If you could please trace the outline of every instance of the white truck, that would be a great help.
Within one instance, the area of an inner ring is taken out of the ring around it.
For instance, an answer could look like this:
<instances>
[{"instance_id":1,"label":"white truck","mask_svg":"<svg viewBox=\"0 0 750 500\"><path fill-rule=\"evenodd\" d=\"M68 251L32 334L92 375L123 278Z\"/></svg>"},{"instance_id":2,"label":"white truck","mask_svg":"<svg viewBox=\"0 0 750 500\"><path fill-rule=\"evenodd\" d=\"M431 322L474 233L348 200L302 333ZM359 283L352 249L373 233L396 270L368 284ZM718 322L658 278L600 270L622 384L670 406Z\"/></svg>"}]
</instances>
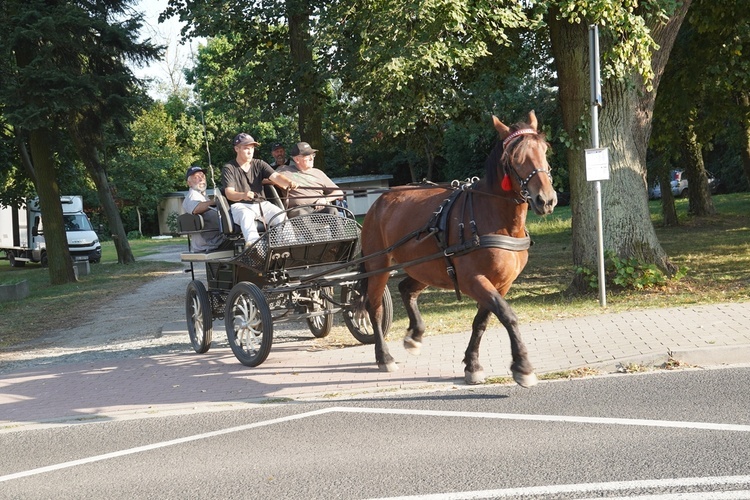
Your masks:
<instances>
[{"instance_id":1,"label":"white truck","mask_svg":"<svg viewBox=\"0 0 750 500\"><path fill-rule=\"evenodd\" d=\"M37 262L47 267L47 254L43 231L42 217L37 197L27 202L26 206L21 208L0 206L0 251L4 251L12 267L22 267L28 262ZM74 261L87 260L92 263L98 263L101 259L101 245L97 235L83 209L83 201L80 195L61 196L65 228L70 254Z\"/></svg>"}]
</instances>

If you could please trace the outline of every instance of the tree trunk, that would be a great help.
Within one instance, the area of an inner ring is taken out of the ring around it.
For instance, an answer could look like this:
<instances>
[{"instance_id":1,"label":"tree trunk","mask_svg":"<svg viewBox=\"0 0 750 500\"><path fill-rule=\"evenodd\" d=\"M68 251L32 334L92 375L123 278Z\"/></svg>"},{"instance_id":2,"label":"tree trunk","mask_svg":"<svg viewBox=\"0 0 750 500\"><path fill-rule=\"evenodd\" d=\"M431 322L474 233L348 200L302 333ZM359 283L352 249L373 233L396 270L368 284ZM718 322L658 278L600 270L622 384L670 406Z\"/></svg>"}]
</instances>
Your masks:
<instances>
[{"instance_id":1,"label":"tree trunk","mask_svg":"<svg viewBox=\"0 0 750 500\"><path fill-rule=\"evenodd\" d=\"M669 28L655 31L656 41L664 52L653 60L655 78L653 95L643 96L642 85L632 83L641 79L637 75L625 82L612 80L603 82L604 104L599 117L600 145L609 148L610 180L602 181L603 225L604 250L613 251L620 259L634 257L645 263L653 263L670 274L676 270L658 241L650 217L646 184L646 154L656 89L675 36L687 8L687 1L674 22L670 21ZM591 146L588 118L590 114L589 65L588 58L588 28L585 23L573 24L557 19L553 11L548 18L552 48L560 84L559 94L564 127L570 138L582 138L567 153L570 176L574 266L596 269L598 260L596 203L594 186L586 180L584 156L581 150ZM579 275L572 284L572 289L582 291L587 287ZM602 54L607 44L604 40Z\"/></svg>"},{"instance_id":2,"label":"tree trunk","mask_svg":"<svg viewBox=\"0 0 750 500\"><path fill-rule=\"evenodd\" d=\"M408 165L410 176L411 182L415 183L419 181L418 180L416 174L415 163L414 159L413 159L410 154L408 161Z\"/></svg>"},{"instance_id":3,"label":"tree trunk","mask_svg":"<svg viewBox=\"0 0 750 500\"><path fill-rule=\"evenodd\" d=\"M77 151L96 187L99 200L103 208L115 246L119 264L130 264L135 262L121 218L120 214L112 194L104 168L99 161L95 150L90 146L94 141L83 139L76 125L72 124L69 127L70 135Z\"/></svg>"},{"instance_id":4,"label":"tree trunk","mask_svg":"<svg viewBox=\"0 0 750 500\"><path fill-rule=\"evenodd\" d=\"M688 189L689 203L688 214L696 216L701 216L712 215L716 213L709 190L708 179L705 170L702 154L702 147L699 142L691 119L685 129L682 147L685 164L685 168L684 173L688 181Z\"/></svg>"},{"instance_id":5,"label":"tree trunk","mask_svg":"<svg viewBox=\"0 0 750 500\"><path fill-rule=\"evenodd\" d=\"M49 131L43 128L36 128L29 131L28 136L30 149L30 158L24 156L25 148L21 148L21 154L27 169L35 184L44 223L44 235L50 281L51 285L58 285L76 281L64 227L63 212L56 177L55 165L51 148ZM14 47L16 61L19 67L23 68L31 64L34 58L32 44L20 44Z\"/></svg>"},{"instance_id":6,"label":"tree trunk","mask_svg":"<svg viewBox=\"0 0 750 500\"><path fill-rule=\"evenodd\" d=\"M290 41L290 52L295 69L296 91L298 102L298 125L300 140L309 143L313 148L317 149L315 166L324 171L326 167L326 160L322 129L321 87L314 63L310 44L309 19L311 9L308 0L295 1L287 0Z\"/></svg>"},{"instance_id":7,"label":"tree trunk","mask_svg":"<svg viewBox=\"0 0 750 500\"><path fill-rule=\"evenodd\" d=\"M37 178L36 188L42 215L50 281L51 285L60 285L76 281L72 260L70 256L64 225L62 208L59 189L56 180L55 166L49 140L50 135L48 131L41 129L31 131L29 135L31 154L34 171L33 177Z\"/></svg>"},{"instance_id":8,"label":"tree trunk","mask_svg":"<svg viewBox=\"0 0 750 500\"><path fill-rule=\"evenodd\" d=\"M432 181L434 177L434 172L435 158L434 147L430 139L429 135L425 134L426 142L425 141L424 151L427 164L425 179L429 181Z\"/></svg>"},{"instance_id":9,"label":"tree trunk","mask_svg":"<svg viewBox=\"0 0 750 500\"><path fill-rule=\"evenodd\" d=\"M118 264L130 264L135 262L120 216L119 211L112 196L108 181L106 174L101 166L97 164L92 171L87 164L87 169L96 186L98 195L106 216L118 257Z\"/></svg>"},{"instance_id":10,"label":"tree trunk","mask_svg":"<svg viewBox=\"0 0 750 500\"><path fill-rule=\"evenodd\" d=\"M749 185L750 185L750 94L744 90L740 95L741 111L743 112L738 114L741 118L742 129L744 130L743 143L741 148L740 148L743 170Z\"/></svg>"},{"instance_id":11,"label":"tree trunk","mask_svg":"<svg viewBox=\"0 0 750 500\"><path fill-rule=\"evenodd\" d=\"M658 176L661 193L661 202L663 221L663 225L672 227L679 225L675 204L674 197L671 190L670 170L662 168L659 172Z\"/></svg>"}]
</instances>

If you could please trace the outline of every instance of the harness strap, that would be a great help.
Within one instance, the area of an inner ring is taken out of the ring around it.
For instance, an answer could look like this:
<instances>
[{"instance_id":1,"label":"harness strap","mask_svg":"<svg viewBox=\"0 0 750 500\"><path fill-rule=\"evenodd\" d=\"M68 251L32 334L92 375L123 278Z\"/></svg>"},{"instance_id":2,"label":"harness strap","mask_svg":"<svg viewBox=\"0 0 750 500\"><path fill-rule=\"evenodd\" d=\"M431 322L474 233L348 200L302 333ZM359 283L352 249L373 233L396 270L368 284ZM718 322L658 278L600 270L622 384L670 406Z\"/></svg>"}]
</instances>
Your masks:
<instances>
[{"instance_id":1,"label":"harness strap","mask_svg":"<svg viewBox=\"0 0 750 500\"><path fill-rule=\"evenodd\" d=\"M446 207L441 212L441 216L438 223L438 231L434 234L438 242L439 246L443 251L444 256L446 263L446 272L453 282L454 288L456 294L457 300L461 300L461 295L454 266L450 254L446 252L448 239L447 230L450 213L454 205L463 190L456 189L440 208ZM459 245L463 244L463 238L461 225L459 225ZM466 206L466 200L464 200L464 211ZM464 220L462 215L460 220Z\"/></svg>"},{"instance_id":2,"label":"harness strap","mask_svg":"<svg viewBox=\"0 0 750 500\"><path fill-rule=\"evenodd\" d=\"M355 259L321 272L300 278L301 283L311 282L333 272L363 263L371 259L391 252L411 239L420 240L424 234L435 236L442 251L416 259L368 272L357 274L356 279L362 279L387 272L396 271L442 257L446 259L447 271L453 282L458 300L462 300L453 263L451 258L463 255L479 248L497 248L513 251L525 251L533 244L527 232L525 237L519 238L503 235L490 234L479 236L474 216L473 197L474 191L466 188L467 194L463 207L464 213L468 203L472 236L470 240L464 241L463 232L463 223L459 223L459 243L448 247L445 232L449 215L453 205L463 190L458 188L440 205L426 225L407 234L391 245L372 254Z\"/></svg>"},{"instance_id":3,"label":"harness strap","mask_svg":"<svg viewBox=\"0 0 750 500\"><path fill-rule=\"evenodd\" d=\"M527 232L524 238L518 238L509 236L492 234L488 235L479 236L479 247L484 248L499 248L514 251L521 251L528 250L533 243Z\"/></svg>"},{"instance_id":4,"label":"harness strap","mask_svg":"<svg viewBox=\"0 0 750 500\"><path fill-rule=\"evenodd\" d=\"M463 243L451 246L442 251L402 263L397 263L393 265L368 272L359 273L354 277L358 280L387 272L396 271L442 257L454 257L463 255L480 248L499 248L511 251L520 251L527 250L532 244L529 236L521 238L494 234L480 236L479 238L470 240ZM403 239L386 249L359 258L308 276L301 277L299 282L304 283L314 281L331 273L365 262L374 257L388 253L407 240ZM406 236L412 239L418 232L413 232Z\"/></svg>"}]
</instances>

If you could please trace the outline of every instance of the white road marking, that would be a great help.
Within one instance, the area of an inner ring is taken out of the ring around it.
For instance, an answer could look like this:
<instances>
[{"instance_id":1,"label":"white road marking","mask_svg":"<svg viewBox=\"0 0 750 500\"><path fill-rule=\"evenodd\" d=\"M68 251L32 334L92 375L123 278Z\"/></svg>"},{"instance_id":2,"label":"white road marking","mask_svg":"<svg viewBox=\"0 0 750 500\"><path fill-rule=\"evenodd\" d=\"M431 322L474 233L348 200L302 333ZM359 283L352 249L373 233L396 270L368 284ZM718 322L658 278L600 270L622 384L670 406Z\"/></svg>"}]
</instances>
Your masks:
<instances>
[{"instance_id":1,"label":"white road marking","mask_svg":"<svg viewBox=\"0 0 750 500\"><path fill-rule=\"evenodd\" d=\"M622 425L656 427L745 432L750 432L750 425L732 424L723 424L700 422L616 418L551 415L519 414L473 412L440 411L422 410L390 409L345 407L331 408L331 411L355 413L370 413L448 417L479 418L513 420L595 424L610 425Z\"/></svg>"},{"instance_id":2,"label":"white road marking","mask_svg":"<svg viewBox=\"0 0 750 500\"><path fill-rule=\"evenodd\" d=\"M369 500L474 500L508 498L515 498L523 496L549 496L565 494L573 494L644 489L687 487L707 487L726 486L738 484L747 484L750 480L750 476L727 476L723 477L686 478L598 483L574 484L519 488L515 488L466 492L441 493L439 494L377 498ZM734 491L683 493L673 493L662 495L647 495L622 497L629 499L650 499L711 500L748 499L748 490L734 490ZM618 499L606 497L611 500Z\"/></svg>"},{"instance_id":3,"label":"white road marking","mask_svg":"<svg viewBox=\"0 0 750 500\"><path fill-rule=\"evenodd\" d=\"M332 413L355 413L378 414L495 419L527 421L558 422L606 425L622 425L739 432L750 432L750 425L724 424L697 422L594 417L497 413L393 409L345 407L332 407L234 427L151 444L104 454L0 476L0 483L31 476L134 454L171 446L271 425ZM490 498L486 496L466 496L454 497L442 495L438 497L402 497L411 498ZM740 481L750 481L750 476L729 476L729 478L745 478ZM709 480L720 480L723 478L705 478ZM599 483L603 484L619 484L617 483Z\"/></svg>"},{"instance_id":4,"label":"white road marking","mask_svg":"<svg viewBox=\"0 0 750 500\"><path fill-rule=\"evenodd\" d=\"M30 476L110 459L176 445L251 429L305 418L323 414L330 413L332 409L323 409L285 417L219 430L152 444L71 461L15 473L0 477L0 482L12 480Z\"/></svg>"}]
</instances>

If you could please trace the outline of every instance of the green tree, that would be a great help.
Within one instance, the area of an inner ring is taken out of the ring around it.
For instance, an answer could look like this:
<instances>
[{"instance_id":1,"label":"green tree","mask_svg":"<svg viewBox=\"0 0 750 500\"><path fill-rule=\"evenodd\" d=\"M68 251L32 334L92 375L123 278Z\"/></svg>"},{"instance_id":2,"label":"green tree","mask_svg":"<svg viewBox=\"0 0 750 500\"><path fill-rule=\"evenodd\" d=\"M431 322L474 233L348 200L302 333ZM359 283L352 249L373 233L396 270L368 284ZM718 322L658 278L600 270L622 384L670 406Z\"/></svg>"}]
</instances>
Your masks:
<instances>
[{"instance_id":1,"label":"green tree","mask_svg":"<svg viewBox=\"0 0 750 500\"><path fill-rule=\"evenodd\" d=\"M727 140L727 131L733 131L731 141L741 145L742 156L750 159L750 132L750 109L747 104L747 89L750 84L750 66L744 49L750 42L750 4L736 0L707 1L694 0L678 37L669 63L666 67L654 114L655 127L650 146L667 157L670 163L683 165L689 182L689 214L706 215L714 213L704 165L704 155L715 148L718 141ZM745 177L750 179L750 163L742 162L745 166ZM670 198L663 198L663 204L674 203ZM735 128L732 122L741 125Z\"/></svg>"},{"instance_id":2,"label":"green tree","mask_svg":"<svg viewBox=\"0 0 750 500\"><path fill-rule=\"evenodd\" d=\"M165 105L157 103L142 112L130 126L131 143L121 149L111 162L110 173L113 179L112 186L123 203L134 208L137 214L138 230L142 235L142 216L155 218L157 207L164 193L185 189L184 173L194 159L190 151L197 146L194 142L187 147L180 143L178 126L168 114Z\"/></svg>"},{"instance_id":3,"label":"green tree","mask_svg":"<svg viewBox=\"0 0 750 500\"><path fill-rule=\"evenodd\" d=\"M310 143L319 151L315 165L325 169L326 164L322 128L324 103L326 93L326 76L317 53L320 49L310 35L321 6L309 0L274 0L252 5L234 0L197 1L193 0L171 0L161 19L176 16L182 21L188 23L184 31L185 37L198 36L213 38L206 51L200 51L198 64L190 79L201 94L208 108L213 108L212 103L232 103L232 116L239 116L238 122L243 130L250 132L257 139L277 135L269 126L264 130L255 124L271 125L281 117L296 117L298 138ZM235 135L239 128L222 131L222 137Z\"/></svg>"},{"instance_id":4,"label":"green tree","mask_svg":"<svg viewBox=\"0 0 750 500\"><path fill-rule=\"evenodd\" d=\"M474 1L408 1L381 0L340 2L330 5L321 27L331 49L330 64L360 122L369 128L375 140L395 141L411 157L426 158L425 178L435 178L435 162L443 147L444 126L448 121L471 113L477 103L470 91L477 91L478 73L483 70L493 72L493 63L502 62L499 58L491 59L492 53L510 42L505 29L520 26L524 19L521 3L512 2L499 7L496 2ZM413 162L409 162L412 181L418 180L413 169ZM480 95L491 94L485 86ZM491 110L490 106L483 109L485 113Z\"/></svg>"},{"instance_id":5,"label":"green tree","mask_svg":"<svg viewBox=\"0 0 750 500\"><path fill-rule=\"evenodd\" d=\"M646 193L646 158L654 101L663 70L690 1L663 0L615 2L592 0L557 0L546 2L501 2L457 0L406 1L380 0L367 2L331 2L313 10L313 59L320 75L329 78L330 87L352 119L350 131L354 136L355 123L369 131L369 139L379 147L396 145L413 165L425 158L428 178L434 174L443 145L446 124L468 123L476 118L469 110L484 98L493 112L492 80L483 79L480 72L507 57L509 74L534 79L537 75L502 48L514 42L511 27L548 34L558 76L559 100L566 143L573 212L573 257L575 266L596 266L594 190L586 181L582 149L590 146L589 112L588 25L600 24L604 67L604 107L600 116L601 143L610 148L611 180L604 183L605 211L605 248L621 258L636 258L671 272L674 268L657 239L649 217ZM230 86L238 93L257 92L257 102L278 102L260 72L266 69L277 40L268 35L251 44L246 41L277 26L283 32L283 24L267 21L278 18L282 10L277 2L264 3L251 19L246 9L234 2L189 3L199 23L230 25L222 34L236 63L222 68L231 80L244 70L255 79L237 78L237 82L263 83L255 86ZM240 19L247 34L235 28ZM219 4L227 15L217 15ZM510 77L493 81L513 81ZM520 47L517 38L512 48Z\"/></svg>"},{"instance_id":6,"label":"green tree","mask_svg":"<svg viewBox=\"0 0 750 500\"><path fill-rule=\"evenodd\" d=\"M588 27L594 23L600 26L603 67L603 107L599 116L600 144L609 148L610 166L610 180L602 182L602 196L606 208L603 212L604 248L620 258L635 258L646 263L653 263L670 273L676 270L658 241L649 215L646 186L646 155L654 103L661 76L679 28L690 4L689 0L680 3L669 0L646 2L602 2L583 0L561 0L545 4L543 13L550 30L552 49L559 78L559 97L564 126L572 145L566 154L570 171L574 266L596 268L597 256L597 224L593 185L586 181L583 149L591 146L590 126L590 91L588 49ZM571 286L574 290L586 290L579 275Z\"/></svg>"},{"instance_id":7,"label":"green tree","mask_svg":"<svg viewBox=\"0 0 750 500\"><path fill-rule=\"evenodd\" d=\"M135 42L141 23L141 16L127 17L130 0L99 2L21 0L7 0L0 8L0 27L6 35L0 42L0 51L3 55L4 81L0 89L0 100L5 106L3 113L17 135L21 158L35 184L45 222L45 237L48 252L51 284L61 284L75 279L65 237L55 167L56 153L64 148L57 131L65 131L96 184L113 232L124 234L99 156L104 147L104 130L107 125L122 129L120 121L127 119L129 110L137 100L137 82L126 64L127 58L141 63L157 55L157 50L148 42ZM121 262L133 261L126 238L119 237L118 256Z\"/></svg>"}]
</instances>

